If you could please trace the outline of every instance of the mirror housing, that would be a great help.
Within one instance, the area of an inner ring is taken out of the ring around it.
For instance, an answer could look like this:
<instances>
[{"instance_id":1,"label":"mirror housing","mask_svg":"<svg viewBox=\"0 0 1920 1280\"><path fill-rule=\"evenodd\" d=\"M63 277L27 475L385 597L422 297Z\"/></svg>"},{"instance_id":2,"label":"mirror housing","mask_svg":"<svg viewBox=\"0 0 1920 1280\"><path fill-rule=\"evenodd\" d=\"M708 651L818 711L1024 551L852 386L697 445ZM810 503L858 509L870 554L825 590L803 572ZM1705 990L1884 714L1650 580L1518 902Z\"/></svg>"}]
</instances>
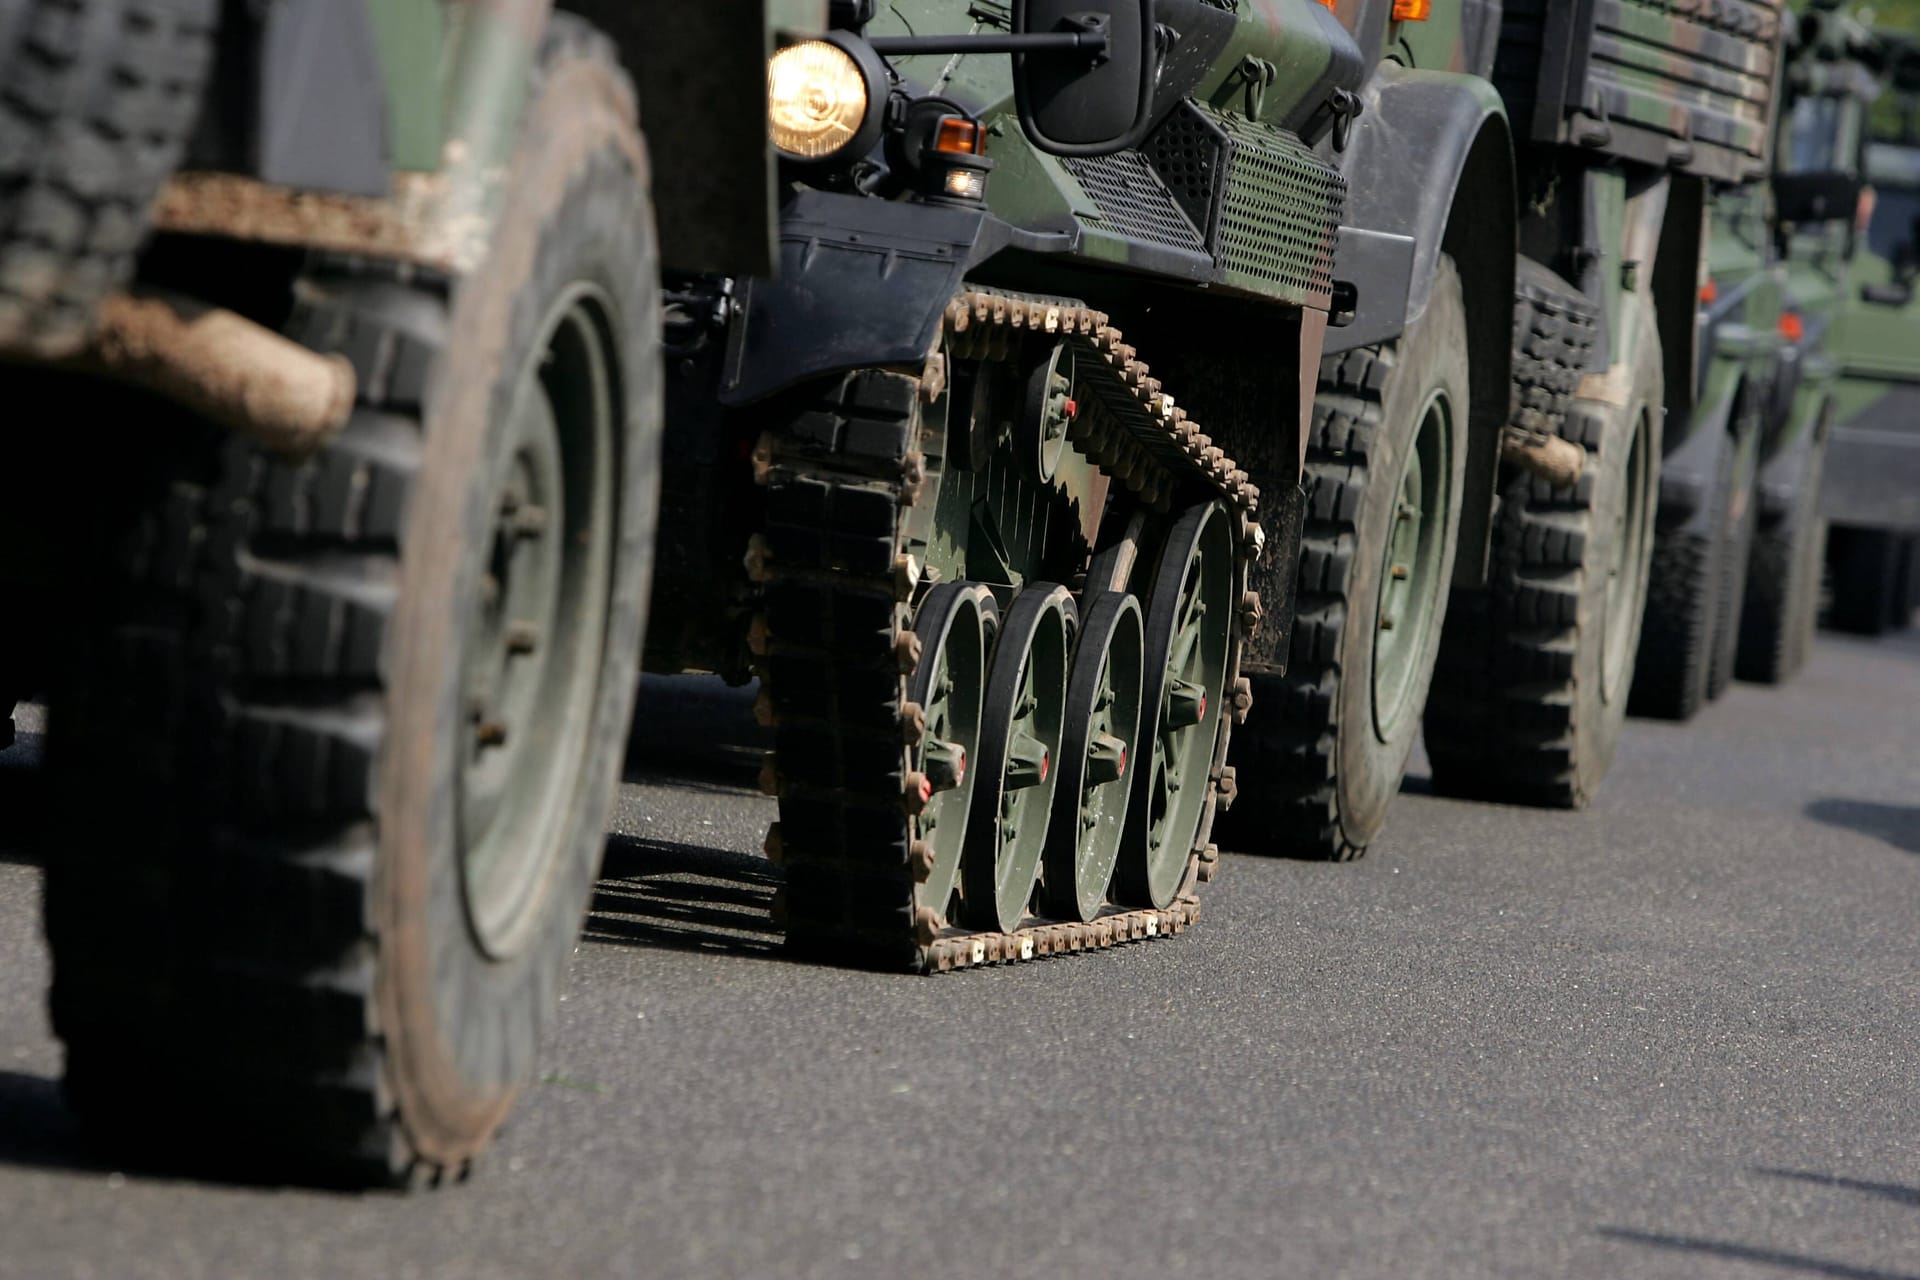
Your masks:
<instances>
[{"instance_id":1,"label":"mirror housing","mask_svg":"<svg viewBox=\"0 0 1920 1280\"><path fill-rule=\"evenodd\" d=\"M1852 220L1856 215L1864 183L1860 177L1841 171L1776 174L1772 182L1779 221L1798 224L1823 221Z\"/></svg>"},{"instance_id":2,"label":"mirror housing","mask_svg":"<svg viewBox=\"0 0 1920 1280\"><path fill-rule=\"evenodd\" d=\"M1013 30L1019 36L1103 30L1108 34L1105 52L1091 57L1085 51L1018 51L1012 60L1016 105L1023 128L1036 148L1059 156L1076 157L1104 155L1138 146L1151 124L1159 57L1152 0L1013 0Z\"/></svg>"}]
</instances>

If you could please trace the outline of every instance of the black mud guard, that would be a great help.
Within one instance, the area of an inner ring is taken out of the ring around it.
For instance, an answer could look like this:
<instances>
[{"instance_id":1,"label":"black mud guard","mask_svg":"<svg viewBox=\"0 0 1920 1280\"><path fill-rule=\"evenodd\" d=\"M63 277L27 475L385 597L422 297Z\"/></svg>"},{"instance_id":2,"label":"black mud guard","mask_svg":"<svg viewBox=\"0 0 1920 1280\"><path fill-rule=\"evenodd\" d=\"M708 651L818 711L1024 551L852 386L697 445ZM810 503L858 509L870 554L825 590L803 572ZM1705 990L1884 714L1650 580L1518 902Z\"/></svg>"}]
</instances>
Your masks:
<instances>
[{"instance_id":1,"label":"black mud guard","mask_svg":"<svg viewBox=\"0 0 1920 1280\"><path fill-rule=\"evenodd\" d=\"M1356 285L1359 301L1352 324L1328 331L1328 354L1390 340L1425 311L1441 253L1454 256L1465 290L1472 392L1470 448L1454 585L1475 588L1485 581L1501 430L1509 414L1513 300L1517 253L1517 184L1511 132L1498 92L1483 78L1445 72L1415 70L1383 62L1362 93L1365 103L1340 162L1350 184L1342 241L1364 251L1350 255L1355 274L1336 256L1335 278ZM1411 263L1395 241L1412 238Z\"/></svg>"},{"instance_id":2,"label":"black mud guard","mask_svg":"<svg viewBox=\"0 0 1920 1280\"><path fill-rule=\"evenodd\" d=\"M1071 250L1078 235L1046 235L1021 231L983 211L804 190L796 194L782 211L775 278L741 281L739 303L730 331L719 400L730 408L758 401L814 377L872 365L899 365L917 369L933 351L948 306L970 269L1010 246L1038 252Z\"/></svg>"}]
</instances>

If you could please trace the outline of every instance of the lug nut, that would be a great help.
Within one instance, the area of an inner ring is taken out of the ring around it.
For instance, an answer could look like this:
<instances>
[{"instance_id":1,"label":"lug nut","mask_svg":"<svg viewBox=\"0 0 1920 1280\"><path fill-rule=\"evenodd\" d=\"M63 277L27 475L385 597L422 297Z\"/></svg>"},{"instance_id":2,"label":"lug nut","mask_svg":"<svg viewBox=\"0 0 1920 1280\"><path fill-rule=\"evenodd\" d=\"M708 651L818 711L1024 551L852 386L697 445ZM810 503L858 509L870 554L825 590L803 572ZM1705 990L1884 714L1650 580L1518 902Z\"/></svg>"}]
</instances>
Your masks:
<instances>
[{"instance_id":1,"label":"lug nut","mask_svg":"<svg viewBox=\"0 0 1920 1280\"><path fill-rule=\"evenodd\" d=\"M765 756L758 778L758 784L763 794L778 798L781 790L781 782L774 753L770 752Z\"/></svg>"},{"instance_id":2,"label":"lug nut","mask_svg":"<svg viewBox=\"0 0 1920 1280\"><path fill-rule=\"evenodd\" d=\"M780 823L776 821L769 825L763 841L763 851L769 862L776 867L783 867L785 863L785 854L783 837Z\"/></svg>"},{"instance_id":3,"label":"lug nut","mask_svg":"<svg viewBox=\"0 0 1920 1280\"><path fill-rule=\"evenodd\" d=\"M508 739L508 727L503 721L489 720L480 723L475 730L476 740L479 746L488 748L503 746Z\"/></svg>"},{"instance_id":4,"label":"lug nut","mask_svg":"<svg viewBox=\"0 0 1920 1280\"><path fill-rule=\"evenodd\" d=\"M505 642L508 652L520 655L527 655L536 651L540 635L538 627L534 623L523 621L511 623L506 632Z\"/></svg>"}]
</instances>

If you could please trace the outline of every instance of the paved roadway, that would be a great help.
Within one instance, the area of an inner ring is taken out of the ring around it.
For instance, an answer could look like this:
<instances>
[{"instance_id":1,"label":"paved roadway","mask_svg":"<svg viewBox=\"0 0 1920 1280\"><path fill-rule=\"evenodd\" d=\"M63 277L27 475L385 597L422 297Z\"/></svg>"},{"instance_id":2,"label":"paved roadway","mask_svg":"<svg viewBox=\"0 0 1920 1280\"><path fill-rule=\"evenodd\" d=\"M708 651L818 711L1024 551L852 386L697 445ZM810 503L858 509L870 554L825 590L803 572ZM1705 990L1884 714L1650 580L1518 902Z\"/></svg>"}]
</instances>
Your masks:
<instances>
[{"instance_id":1,"label":"paved roadway","mask_svg":"<svg viewBox=\"0 0 1920 1280\"><path fill-rule=\"evenodd\" d=\"M801 967L779 957L759 922L771 885L757 850L767 813L742 750L677 759L686 733L742 741L739 700L673 695L650 712L658 732L624 793L604 884L541 1072L495 1151L469 1184L412 1199L213 1185L112 1168L82 1146L57 1102L58 1051L45 1027L31 847L0 853L0 1276L723 1276L1682 1277L1920 1279L1920 1141L1914 1044L1920 1029L1920 635L1876 645L1825 639L1800 683L1782 694L1739 687L1692 726L1632 725L1601 802L1580 816L1439 801L1413 779L1388 836L1362 864L1336 867L1229 858L1195 933L1114 953L927 980ZM32 773L8 774L13 812L31 813Z\"/></svg>"}]
</instances>

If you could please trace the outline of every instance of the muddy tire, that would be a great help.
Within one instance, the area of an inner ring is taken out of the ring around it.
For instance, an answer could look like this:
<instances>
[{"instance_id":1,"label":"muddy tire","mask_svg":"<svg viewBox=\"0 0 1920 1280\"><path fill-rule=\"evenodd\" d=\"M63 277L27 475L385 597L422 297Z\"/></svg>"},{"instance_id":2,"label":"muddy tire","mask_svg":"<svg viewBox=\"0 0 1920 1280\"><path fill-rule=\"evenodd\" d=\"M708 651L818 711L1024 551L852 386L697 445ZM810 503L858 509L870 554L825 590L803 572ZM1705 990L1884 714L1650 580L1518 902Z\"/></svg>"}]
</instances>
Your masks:
<instances>
[{"instance_id":1,"label":"muddy tire","mask_svg":"<svg viewBox=\"0 0 1920 1280\"><path fill-rule=\"evenodd\" d=\"M287 332L312 347L349 356L361 394L350 425L312 460L292 465L204 429L140 428L174 450L148 487L57 717L54 746L66 841L47 874L46 926L54 957L53 1012L74 1107L103 1134L361 1183L456 1176L486 1143L532 1070L594 880L632 702L652 548L660 424L656 252L634 97L608 46L573 20L556 19L527 113L504 212L485 268L449 290L400 270L334 262L303 277ZM101 786L125 798L101 807Z\"/></svg>"},{"instance_id":2,"label":"muddy tire","mask_svg":"<svg viewBox=\"0 0 1920 1280\"><path fill-rule=\"evenodd\" d=\"M51 357L69 353L84 339L99 299L128 280L147 226L149 206L180 161L197 117L212 62L218 0L8 0L0 5L0 351Z\"/></svg>"},{"instance_id":3,"label":"muddy tire","mask_svg":"<svg viewBox=\"0 0 1920 1280\"><path fill-rule=\"evenodd\" d=\"M1712 439L1714 470L1705 510L1656 526L1655 544L1650 565L1648 594L1629 704L1632 715L1683 721L1693 718L1710 698L1710 676L1720 635L1719 623L1732 546L1730 506L1736 482L1738 442L1715 427Z\"/></svg>"},{"instance_id":4,"label":"muddy tire","mask_svg":"<svg viewBox=\"0 0 1920 1280\"><path fill-rule=\"evenodd\" d=\"M1820 492L1824 472L1825 438L1815 440L1787 511L1763 518L1756 532L1740 621L1736 667L1739 680L1778 685L1789 680L1803 667L1811 647L1817 619L1827 531L1820 510Z\"/></svg>"},{"instance_id":5,"label":"muddy tire","mask_svg":"<svg viewBox=\"0 0 1920 1280\"><path fill-rule=\"evenodd\" d=\"M1661 352L1650 304L1630 296L1624 329L1632 335L1624 366L1614 370L1624 387L1617 401L1576 398L1562 433L1587 451L1587 465L1577 485L1559 489L1528 475L1507 477L1494 532L1489 588L1455 595L1424 725L1435 787L1445 793L1559 807L1586 805L1608 771L1622 726L1645 602L1661 438L1663 385Z\"/></svg>"},{"instance_id":6,"label":"muddy tire","mask_svg":"<svg viewBox=\"0 0 1920 1280\"><path fill-rule=\"evenodd\" d=\"M1452 261L1443 258L1425 316L1401 342L1329 356L1323 363L1307 457L1308 513L1302 538L1296 611L1287 675L1251 675L1253 705L1247 722L1235 735L1232 756L1239 789L1235 807L1221 819L1222 843L1233 849L1340 861L1359 856L1382 828L1417 734L1442 630L1457 541L1467 450L1469 383L1463 292Z\"/></svg>"}]
</instances>

